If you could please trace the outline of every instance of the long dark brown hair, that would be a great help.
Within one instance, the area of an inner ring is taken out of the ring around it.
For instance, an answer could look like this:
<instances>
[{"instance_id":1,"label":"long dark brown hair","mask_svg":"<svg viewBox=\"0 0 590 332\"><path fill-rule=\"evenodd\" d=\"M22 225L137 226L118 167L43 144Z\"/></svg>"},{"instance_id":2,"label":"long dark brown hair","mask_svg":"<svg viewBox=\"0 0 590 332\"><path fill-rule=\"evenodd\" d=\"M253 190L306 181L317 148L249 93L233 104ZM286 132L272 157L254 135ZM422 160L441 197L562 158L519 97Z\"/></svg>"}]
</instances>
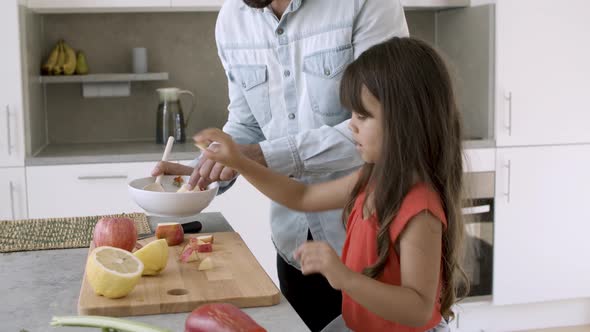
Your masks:
<instances>
[{"instance_id":1,"label":"long dark brown hair","mask_svg":"<svg viewBox=\"0 0 590 332\"><path fill-rule=\"evenodd\" d=\"M344 210L343 219L346 224L356 198L363 190L372 189L373 204L379 227L377 238L378 261L373 265L366 267L362 273L376 279L384 270L390 251L395 249L388 232L404 198L415 183L416 177L429 185L439 194L447 220L447 229L443 232L442 265L441 315L446 319L455 318L451 308L459 295L459 276L468 284L467 278L460 265L464 228L461 212L461 195L463 174L461 121L449 73L444 62L435 50L424 42L413 38L401 38L395 37L366 51L350 64L343 75L340 90L341 102L345 107L362 116L371 116L363 106L361 95L363 85L381 103L383 117L383 140L380 160L374 164L365 163L361 171L361 175Z\"/></svg>"}]
</instances>

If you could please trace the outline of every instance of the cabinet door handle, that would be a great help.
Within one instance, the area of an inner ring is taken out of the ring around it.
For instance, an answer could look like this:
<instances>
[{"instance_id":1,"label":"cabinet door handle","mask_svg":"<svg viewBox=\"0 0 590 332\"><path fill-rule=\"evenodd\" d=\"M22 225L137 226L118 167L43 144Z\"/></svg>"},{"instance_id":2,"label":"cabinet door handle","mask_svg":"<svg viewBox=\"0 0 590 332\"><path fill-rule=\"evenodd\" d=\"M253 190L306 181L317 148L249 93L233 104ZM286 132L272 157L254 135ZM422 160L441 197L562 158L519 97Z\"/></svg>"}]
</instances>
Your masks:
<instances>
[{"instance_id":1,"label":"cabinet door handle","mask_svg":"<svg viewBox=\"0 0 590 332\"><path fill-rule=\"evenodd\" d=\"M96 180L115 179L127 179L127 176L125 175L110 175L105 176L78 176L78 180Z\"/></svg>"},{"instance_id":2,"label":"cabinet door handle","mask_svg":"<svg viewBox=\"0 0 590 332\"><path fill-rule=\"evenodd\" d=\"M12 220L14 220L16 219L14 203L14 185L12 181L9 181L9 188L10 200L11 214Z\"/></svg>"},{"instance_id":3,"label":"cabinet door handle","mask_svg":"<svg viewBox=\"0 0 590 332\"><path fill-rule=\"evenodd\" d=\"M504 191L504 196L506 196L507 202L508 203L510 203L511 187L511 162L509 159L506 164L504 166L507 170L507 187L505 193Z\"/></svg>"},{"instance_id":4,"label":"cabinet door handle","mask_svg":"<svg viewBox=\"0 0 590 332\"><path fill-rule=\"evenodd\" d=\"M8 155L11 156L12 154L12 150L11 133L10 128L11 130L10 121L10 109L9 105L6 105L6 121L7 143Z\"/></svg>"},{"instance_id":5,"label":"cabinet door handle","mask_svg":"<svg viewBox=\"0 0 590 332\"><path fill-rule=\"evenodd\" d=\"M508 93L504 95L504 97L508 104L508 112L505 123L505 127L508 131L508 135L511 136L512 126L512 94L510 90Z\"/></svg>"}]
</instances>

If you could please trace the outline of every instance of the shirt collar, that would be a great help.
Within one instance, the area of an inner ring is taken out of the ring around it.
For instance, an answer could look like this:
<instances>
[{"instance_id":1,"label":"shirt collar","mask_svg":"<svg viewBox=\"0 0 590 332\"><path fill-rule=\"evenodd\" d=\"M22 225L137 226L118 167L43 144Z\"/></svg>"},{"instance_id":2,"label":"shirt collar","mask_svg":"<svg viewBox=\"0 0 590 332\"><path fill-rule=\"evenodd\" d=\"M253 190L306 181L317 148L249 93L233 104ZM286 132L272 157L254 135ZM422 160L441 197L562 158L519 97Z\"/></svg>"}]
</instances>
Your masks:
<instances>
[{"instance_id":1,"label":"shirt collar","mask_svg":"<svg viewBox=\"0 0 590 332\"><path fill-rule=\"evenodd\" d=\"M290 12L293 12L299 9L300 8L303 1L304 0L291 0L291 2L289 6L290 10ZM261 12L265 10L269 10L271 9L267 7L263 9L260 9L252 8L248 6L242 1L240 6L240 10L248 9Z\"/></svg>"}]
</instances>

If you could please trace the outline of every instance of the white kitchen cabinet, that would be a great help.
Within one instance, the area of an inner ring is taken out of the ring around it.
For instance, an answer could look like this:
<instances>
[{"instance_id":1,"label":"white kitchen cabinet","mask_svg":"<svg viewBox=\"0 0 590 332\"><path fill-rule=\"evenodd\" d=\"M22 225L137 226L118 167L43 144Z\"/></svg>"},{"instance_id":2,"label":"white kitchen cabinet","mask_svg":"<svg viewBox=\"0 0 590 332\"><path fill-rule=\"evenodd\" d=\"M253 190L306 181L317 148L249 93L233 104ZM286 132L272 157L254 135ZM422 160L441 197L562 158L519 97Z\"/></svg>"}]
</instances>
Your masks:
<instances>
[{"instance_id":1,"label":"white kitchen cabinet","mask_svg":"<svg viewBox=\"0 0 590 332\"><path fill-rule=\"evenodd\" d=\"M3 49L0 53L0 87L0 167L15 166L24 166L24 131L23 127L21 63L21 51L19 39L18 4L16 0L0 1L0 22L2 22L2 33L0 37L0 44L3 45Z\"/></svg>"},{"instance_id":2,"label":"white kitchen cabinet","mask_svg":"<svg viewBox=\"0 0 590 332\"><path fill-rule=\"evenodd\" d=\"M155 162L143 162L141 163L121 163L99 164L69 165L45 166L27 167L27 177L29 217L34 218L98 215L116 213L143 212L143 210L135 204L128 193L127 184L132 179L149 176Z\"/></svg>"},{"instance_id":3,"label":"white kitchen cabinet","mask_svg":"<svg viewBox=\"0 0 590 332\"><path fill-rule=\"evenodd\" d=\"M0 168L0 220L8 220L27 219L27 199L26 192L25 171L23 167L16 167L12 168Z\"/></svg>"},{"instance_id":4,"label":"white kitchen cabinet","mask_svg":"<svg viewBox=\"0 0 590 332\"><path fill-rule=\"evenodd\" d=\"M571 0L558 2L550 0L497 0L496 13L496 138L498 146L517 146L551 144L590 143L590 108L587 98L590 86L590 23L588 19L590 4L587 0Z\"/></svg>"},{"instance_id":5,"label":"white kitchen cabinet","mask_svg":"<svg viewBox=\"0 0 590 332\"><path fill-rule=\"evenodd\" d=\"M496 164L495 227L494 246L493 303L502 305L590 297L590 242L588 238L590 231L590 196L588 187L590 183L590 145L570 145L566 146L554 146L503 148L497 149Z\"/></svg>"},{"instance_id":6,"label":"white kitchen cabinet","mask_svg":"<svg viewBox=\"0 0 590 332\"><path fill-rule=\"evenodd\" d=\"M153 10L166 9L170 7L170 0L28 0L28 7L34 11L42 13L69 12L82 12L125 11L132 11Z\"/></svg>"}]
</instances>

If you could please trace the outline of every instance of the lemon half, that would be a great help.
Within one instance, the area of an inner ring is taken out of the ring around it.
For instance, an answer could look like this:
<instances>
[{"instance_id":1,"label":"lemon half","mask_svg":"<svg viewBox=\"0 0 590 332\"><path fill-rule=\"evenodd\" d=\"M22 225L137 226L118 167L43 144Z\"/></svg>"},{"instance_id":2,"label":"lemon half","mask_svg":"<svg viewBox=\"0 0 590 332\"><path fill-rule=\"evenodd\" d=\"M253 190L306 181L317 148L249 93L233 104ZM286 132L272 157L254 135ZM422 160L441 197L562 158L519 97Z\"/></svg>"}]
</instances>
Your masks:
<instances>
[{"instance_id":1,"label":"lemon half","mask_svg":"<svg viewBox=\"0 0 590 332\"><path fill-rule=\"evenodd\" d=\"M143 275L155 275L161 272L166 267L168 259L169 252L168 245L166 239L160 239L151 242L134 253L135 256L141 260L144 265Z\"/></svg>"},{"instance_id":2,"label":"lemon half","mask_svg":"<svg viewBox=\"0 0 590 332\"><path fill-rule=\"evenodd\" d=\"M96 294L104 296L108 298L118 298L126 296L135 288L141 277L144 266L140 259L139 259L129 252L118 248L106 246L102 246L94 249L87 260L86 273L88 281Z\"/></svg>"}]
</instances>

